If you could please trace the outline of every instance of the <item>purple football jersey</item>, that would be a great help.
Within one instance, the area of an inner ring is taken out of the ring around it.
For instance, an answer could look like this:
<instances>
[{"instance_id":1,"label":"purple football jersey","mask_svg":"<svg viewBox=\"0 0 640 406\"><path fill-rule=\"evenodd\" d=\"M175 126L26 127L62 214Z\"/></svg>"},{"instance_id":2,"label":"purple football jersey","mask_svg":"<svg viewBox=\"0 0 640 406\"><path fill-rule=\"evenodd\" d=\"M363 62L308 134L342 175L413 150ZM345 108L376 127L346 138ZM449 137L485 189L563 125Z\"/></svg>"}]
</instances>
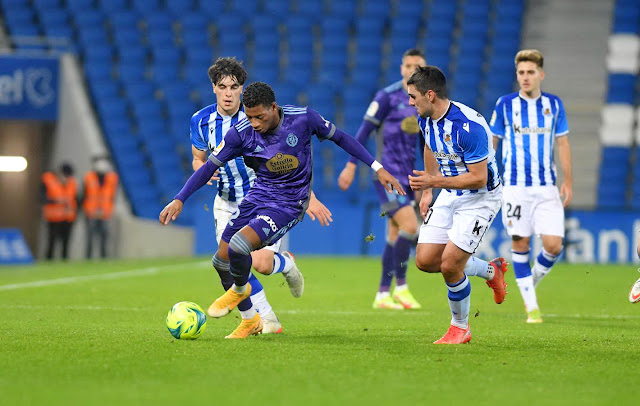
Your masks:
<instances>
[{"instance_id":1,"label":"purple football jersey","mask_svg":"<svg viewBox=\"0 0 640 406\"><path fill-rule=\"evenodd\" d=\"M409 97L402 85L401 80L379 91L367 110L364 119L379 127L376 142L377 147L376 158L384 167L402 183L408 184L407 176L412 175L415 163L416 153L419 137L417 137L420 131L418 124L416 109L409 105Z\"/></svg>"},{"instance_id":2,"label":"purple football jersey","mask_svg":"<svg viewBox=\"0 0 640 406\"><path fill-rule=\"evenodd\" d=\"M311 148L312 136L316 135L320 140L329 139L334 135L336 128L334 124L326 120L317 112L306 107L283 105L280 112L281 117L278 127L265 134L260 134L253 129L247 119L242 120L228 131L223 141L215 149L209 158L214 164L219 165L242 154L248 163L253 162L253 168L256 172L256 180L245 199L258 204L275 206L294 211L301 211L306 208L310 193L312 173L312 157Z\"/></svg>"}]
</instances>

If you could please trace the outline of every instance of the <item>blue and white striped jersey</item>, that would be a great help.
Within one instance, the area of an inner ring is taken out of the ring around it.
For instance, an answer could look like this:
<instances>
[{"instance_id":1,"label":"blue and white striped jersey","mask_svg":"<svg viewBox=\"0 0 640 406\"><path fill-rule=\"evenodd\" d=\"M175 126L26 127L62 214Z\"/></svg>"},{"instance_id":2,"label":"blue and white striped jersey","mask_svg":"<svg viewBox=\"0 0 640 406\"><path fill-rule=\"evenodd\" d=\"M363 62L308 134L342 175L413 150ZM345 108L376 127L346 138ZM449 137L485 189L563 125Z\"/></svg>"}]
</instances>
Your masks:
<instances>
[{"instance_id":1,"label":"blue and white striped jersey","mask_svg":"<svg viewBox=\"0 0 640 406\"><path fill-rule=\"evenodd\" d=\"M481 189L447 190L458 195L486 192L496 188L501 184L491 138L491 132L485 119L479 113L465 105L457 102L451 102L447 111L440 119L434 120L429 117L425 118L419 118L419 126L425 138L426 145L430 148L439 164L441 173L446 177L456 176L468 172L467 164L472 164L487 160L488 172L487 185Z\"/></svg>"},{"instance_id":2,"label":"blue and white striped jersey","mask_svg":"<svg viewBox=\"0 0 640 406\"><path fill-rule=\"evenodd\" d=\"M503 176L505 185L514 186L531 186L556 185L556 167L554 161L553 147L555 138L567 135L569 131L563 103L558 96L543 92L537 99L530 99L520 96L519 91L499 98L491 119L490 127L494 135L503 139L503 156L504 172Z\"/></svg>"},{"instance_id":3,"label":"blue and white striped jersey","mask_svg":"<svg viewBox=\"0 0 640 406\"><path fill-rule=\"evenodd\" d=\"M217 104L213 104L198 111L192 116L190 126L190 136L192 145L199 150L213 152L216 146L220 144L231 127L246 117L242 107L234 116L224 116L217 112ZM243 157L237 157L220 168L220 179L218 183L218 194L228 201L240 203L254 183L255 177L254 170L246 166Z\"/></svg>"}]
</instances>

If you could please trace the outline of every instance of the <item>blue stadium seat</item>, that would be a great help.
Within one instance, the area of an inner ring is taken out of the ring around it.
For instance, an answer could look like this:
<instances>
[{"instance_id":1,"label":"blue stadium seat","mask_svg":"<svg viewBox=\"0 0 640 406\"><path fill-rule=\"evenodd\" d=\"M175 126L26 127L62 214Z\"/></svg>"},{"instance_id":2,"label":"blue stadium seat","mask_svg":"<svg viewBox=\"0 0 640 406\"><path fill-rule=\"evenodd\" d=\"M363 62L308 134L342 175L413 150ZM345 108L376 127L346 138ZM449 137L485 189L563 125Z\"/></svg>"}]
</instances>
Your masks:
<instances>
[{"instance_id":1,"label":"blue stadium seat","mask_svg":"<svg viewBox=\"0 0 640 406\"><path fill-rule=\"evenodd\" d=\"M106 64L101 61L95 62L90 61L84 64L85 69L85 73L89 81L93 81L110 80L112 72L112 67L110 64Z\"/></svg>"},{"instance_id":2,"label":"blue stadium seat","mask_svg":"<svg viewBox=\"0 0 640 406\"><path fill-rule=\"evenodd\" d=\"M132 8L142 14L147 14L156 10L160 8L161 4L160 0L130 0Z\"/></svg>"},{"instance_id":3,"label":"blue stadium seat","mask_svg":"<svg viewBox=\"0 0 640 406\"><path fill-rule=\"evenodd\" d=\"M126 93L130 101L131 100L140 100L153 99L155 94L155 88L153 84L147 81L138 81L140 82L132 83L128 84L125 88Z\"/></svg>"},{"instance_id":4,"label":"blue stadium seat","mask_svg":"<svg viewBox=\"0 0 640 406\"><path fill-rule=\"evenodd\" d=\"M122 29L116 28L112 30L114 41L117 46L128 47L128 48L135 47L139 47L141 43L141 34L135 27L131 27L127 29Z\"/></svg>"},{"instance_id":5,"label":"blue stadium seat","mask_svg":"<svg viewBox=\"0 0 640 406\"><path fill-rule=\"evenodd\" d=\"M297 8L296 10L298 14L312 17L317 18L317 16L321 16L325 14L323 0L297 0Z\"/></svg>"},{"instance_id":6,"label":"blue stadium seat","mask_svg":"<svg viewBox=\"0 0 640 406\"><path fill-rule=\"evenodd\" d=\"M118 84L108 79L106 80L95 80L89 81L89 87L94 98L96 99L115 98L119 97L119 88Z\"/></svg>"},{"instance_id":7,"label":"blue stadium seat","mask_svg":"<svg viewBox=\"0 0 640 406\"><path fill-rule=\"evenodd\" d=\"M79 33L96 28L102 28L105 22L105 18L103 14L98 11L94 9L84 9L76 12L74 16L74 22L79 29Z\"/></svg>"},{"instance_id":8,"label":"blue stadium seat","mask_svg":"<svg viewBox=\"0 0 640 406\"><path fill-rule=\"evenodd\" d=\"M177 48L165 43L164 46L159 46L152 49L153 60L155 65L167 64L176 65L182 60L181 53Z\"/></svg>"},{"instance_id":9,"label":"blue stadium seat","mask_svg":"<svg viewBox=\"0 0 640 406\"><path fill-rule=\"evenodd\" d=\"M165 0L166 8L172 15L176 17L180 17L189 12L195 9L196 3L194 0Z\"/></svg>"},{"instance_id":10,"label":"blue stadium seat","mask_svg":"<svg viewBox=\"0 0 640 406\"><path fill-rule=\"evenodd\" d=\"M66 0L65 2L70 10L73 10L77 12L82 11L93 8L94 4L94 0Z\"/></svg>"},{"instance_id":11,"label":"blue stadium seat","mask_svg":"<svg viewBox=\"0 0 640 406\"><path fill-rule=\"evenodd\" d=\"M139 63L132 63L127 59L125 59L125 63L121 62L118 65L118 77L124 82L128 84L140 81L145 79L146 73L146 67L138 62Z\"/></svg>"},{"instance_id":12,"label":"blue stadium seat","mask_svg":"<svg viewBox=\"0 0 640 406\"><path fill-rule=\"evenodd\" d=\"M335 17L345 18L350 20L354 18L356 14L357 2L352 1L331 0L329 10L329 15L324 18L332 19Z\"/></svg>"},{"instance_id":13,"label":"blue stadium seat","mask_svg":"<svg viewBox=\"0 0 640 406\"><path fill-rule=\"evenodd\" d=\"M385 19L371 16L369 17L362 17L356 20L356 31L359 36L373 37L377 38L381 38L385 23Z\"/></svg>"},{"instance_id":14,"label":"blue stadium seat","mask_svg":"<svg viewBox=\"0 0 640 406\"><path fill-rule=\"evenodd\" d=\"M292 11L290 8L288 1L267 1L263 3L264 9L265 14L269 14L280 17L288 14Z\"/></svg>"},{"instance_id":15,"label":"blue stadium seat","mask_svg":"<svg viewBox=\"0 0 640 406\"><path fill-rule=\"evenodd\" d=\"M362 10L362 17L371 17L384 18L390 14L391 8L389 0L379 0L372 2L364 2Z\"/></svg>"},{"instance_id":16,"label":"blue stadium seat","mask_svg":"<svg viewBox=\"0 0 640 406\"><path fill-rule=\"evenodd\" d=\"M607 103L623 103L634 104L634 87L635 89L636 76L631 74L609 74L608 83Z\"/></svg>"},{"instance_id":17,"label":"blue stadium seat","mask_svg":"<svg viewBox=\"0 0 640 406\"><path fill-rule=\"evenodd\" d=\"M134 64L138 64L142 65L146 64L147 54L146 49L139 45L135 44L129 46L121 46L118 50L118 56L120 63Z\"/></svg>"},{"instance_id":18,"label":"blue stadium seat","mask_svg":"<svg viewBox=\"0 0 640 406\"><path fill-rule=\"evenodd\" d=\"M155 63L152 68L151 72L153 80L159 84L168 82L172 83L178 80L179 82L179 72L178 67L174 61L171 63Z\"/></svg>"},{"instance_id":19,"label":"blue stadium seat","mask_svg":"<svg viewBox=\"0 0 640 406\"><path fill-rule=\"evenodd\" d=\"M124 9L119 9L111 13L108 20L113 29L114 35L118 30L137 29L140 18L136 12L130 10ZM116 1L112 3L118 3Z\"/></svg>"}]
</instances>

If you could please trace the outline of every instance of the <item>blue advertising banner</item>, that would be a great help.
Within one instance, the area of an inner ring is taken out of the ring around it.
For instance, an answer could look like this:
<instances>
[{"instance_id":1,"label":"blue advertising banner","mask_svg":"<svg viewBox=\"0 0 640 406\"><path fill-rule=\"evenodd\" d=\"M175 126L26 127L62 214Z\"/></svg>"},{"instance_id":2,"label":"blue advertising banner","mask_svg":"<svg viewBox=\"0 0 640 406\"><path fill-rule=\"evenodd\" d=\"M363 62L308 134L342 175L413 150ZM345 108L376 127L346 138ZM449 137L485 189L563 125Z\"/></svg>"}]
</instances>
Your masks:
<instances>
[{"instance_id":1,"label":"blue advertising banner","mask_svg":"<svg viewBox=\"0 0 640 406\"><path fill-rule=\"evenodd\" d=\"M22 235L19 229L0 228L0 265L23 264L28 264L33 263L33 256Z\"/></svg>"},{"instance_id":2,"label":"blue advertising banner","mask_svg":"<svg viewBox=\"0 0 640 406\"><path fill-rule=\"evenodd\" d=\"M55 58L38 58L3 55L0 59L0 118L13 119L56 120L58 115L59 79L59 60Z\"/></svg>"}]
</instances>

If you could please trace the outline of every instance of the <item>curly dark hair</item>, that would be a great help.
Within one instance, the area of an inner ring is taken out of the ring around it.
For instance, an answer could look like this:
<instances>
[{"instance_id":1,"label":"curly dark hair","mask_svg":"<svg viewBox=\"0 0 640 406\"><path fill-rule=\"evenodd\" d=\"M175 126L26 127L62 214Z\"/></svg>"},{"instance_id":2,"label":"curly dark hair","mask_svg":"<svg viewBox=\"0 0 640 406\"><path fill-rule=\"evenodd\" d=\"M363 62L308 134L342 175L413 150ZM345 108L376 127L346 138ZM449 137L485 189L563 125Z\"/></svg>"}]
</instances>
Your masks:
<instances>
[{"instance_id":1,"label":"curly dark hair","mask_svg":"<svg viewBox=\"0 0 640 406\"><path fill-rule=\"evenodd\" d=\"M212 66L209 67L208 72L211 81L214 85L217 84L226 77L230 77L237 80L240 85L243 85L247 77L247 73L243 66L241 61L236 60L235 57L223 57L217 59Z\"/></svg>"},{"instance_id":2,"label":"curly dark hair","mask_svg":"<svg viewBox=\"0 0 640 406\"><path fill-rule=\"evenodd\" d=\"M255 107L260 105L268 107L272 105L276 101L274 92L272 88L267 84L263 82L254 82L247 86L244 91L243 96L243 103L245 107Z\"/></svg>"},{"instance_id":3,"label":"curly dark hair","mask_svg":"<svg viewBox=\"0 0 640 406\"><path fill-rule=\"evenodd\" d=\"M423 67L418 67L415 73L411 76L407 82L408 85L414 85L419 92L423 95L429 90L432 90L441 99L447 98L447 88L445 75L443 73L438 67L428 65Z\"/></svg>"}]
</instances>

